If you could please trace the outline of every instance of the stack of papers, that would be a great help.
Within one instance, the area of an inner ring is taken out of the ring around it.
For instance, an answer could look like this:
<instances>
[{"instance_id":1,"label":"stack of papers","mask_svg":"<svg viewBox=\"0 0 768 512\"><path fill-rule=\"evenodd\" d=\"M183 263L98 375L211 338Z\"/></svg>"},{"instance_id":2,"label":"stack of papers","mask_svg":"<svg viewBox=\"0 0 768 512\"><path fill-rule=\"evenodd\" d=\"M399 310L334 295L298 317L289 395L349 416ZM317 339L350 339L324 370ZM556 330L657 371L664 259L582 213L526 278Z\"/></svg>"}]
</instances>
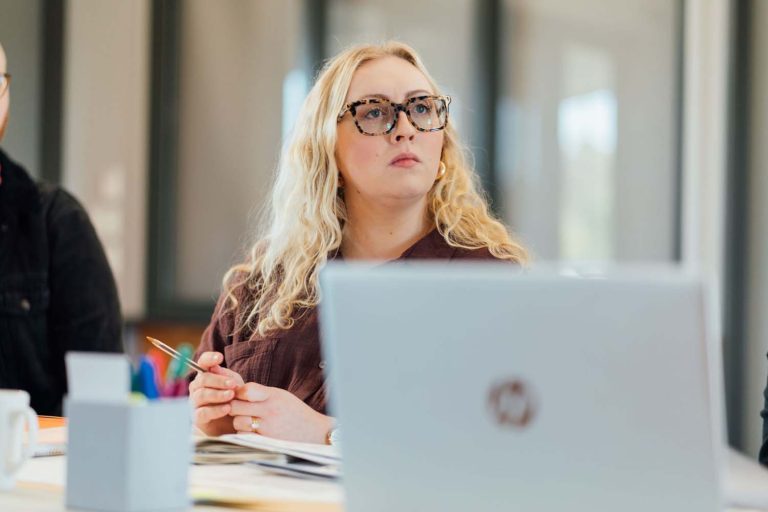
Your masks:
<instances>
[{"instance_id":1,"label":"stack of papers","mask_svg":"<svg viewBox=\"0 0 768 512\"><path fill-rule=\"evenodd\" d=\"M46 428L39 430L37 443L34 452L34 457L56 456L66 454L67 430L66 426Z\"/></svg>"},{"instance_id":2,"label":"stack of papers","mask_svg":"<svg viewBox=\"0 0 768 512\"><path fill-rule=\"evenodd\" d=\"M33 451L33 457L41 457L66 455L67 435L66 419L62 417L42 416L38 416L38 430L37 441ZM24 433L25 438L24 443L28 444L28 432Z\"/></svg>"},{"instance_id":3,"label":"stack of papers","mask_svg":"<svg viewBox=\"0 0 768 512\"><path fill-rule=\"evenodd\" d=\"M282 454L257 449L253 449L234 444L221 440L217 437L196 437L194 441L195 447L195 451L193 457L193 464L237 464L252 461L285 461L287 457Z\"/></svg>"},{"instance_id":4,"label":"stack of papers","mask_svg":"<svg viewBox=\"0 0 768 512\"><path fill-rule=\"evenodd\" d=\"M331 446L280 440L251 433L230 434L214 437L205 436L196 438L194 462L198 464L216 464L254 462L264 469L282 472L289 472L298 476L314 476L324 478L337 478L340 474L341 457L337 448Z\"/></svg>"},{"instance_id":5,"label":"stack of papers","mask_svg":"<svg viewBox=\"0 0 768 512\"><path fill-rule=\"evenodd\" d=\"M217 437L218 440L229 443L256 450L262 450L267 452L283 454L319 464L341 464L341 457L337 448L332 446L326 445L286 441L267 437L252 433L246 433L244 434L229 434Z\"/></svg>"},{"instance_id":6,"label":"stack of papers","mask_svg":"<svg viewBox=\"0 0 768 512\"><path fill-rule=\"evenodd\" d=\"M339 465L321 465L290 458L286 461L251 461L250 463L255 465L266 471L277 474L311 479L326 480L335 480L341 478L341 469Z\"/></svg>"}]
</instances>

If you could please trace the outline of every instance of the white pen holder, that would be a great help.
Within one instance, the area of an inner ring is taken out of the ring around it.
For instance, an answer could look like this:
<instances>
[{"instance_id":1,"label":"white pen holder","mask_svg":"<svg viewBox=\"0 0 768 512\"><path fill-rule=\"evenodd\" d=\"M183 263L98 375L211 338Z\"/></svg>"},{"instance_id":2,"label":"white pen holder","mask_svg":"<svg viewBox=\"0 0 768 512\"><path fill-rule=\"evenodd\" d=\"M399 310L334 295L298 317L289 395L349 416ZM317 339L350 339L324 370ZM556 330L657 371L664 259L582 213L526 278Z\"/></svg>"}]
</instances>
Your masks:
<instances>
[{"instance_id":1,"label":"white pen holder","mask_svg":"<svg viewBox=\"0 0 768 512\"><path fill-rule=\"evenodd\" d=\"M179 511L188 509L190 503L188 491L188 474L191 458L191 408L186 398L159 400L141 404L100 402L72 400L68 398L64 403L68 424L66 507L107 512Z\"/></svg>"}]
</instances>

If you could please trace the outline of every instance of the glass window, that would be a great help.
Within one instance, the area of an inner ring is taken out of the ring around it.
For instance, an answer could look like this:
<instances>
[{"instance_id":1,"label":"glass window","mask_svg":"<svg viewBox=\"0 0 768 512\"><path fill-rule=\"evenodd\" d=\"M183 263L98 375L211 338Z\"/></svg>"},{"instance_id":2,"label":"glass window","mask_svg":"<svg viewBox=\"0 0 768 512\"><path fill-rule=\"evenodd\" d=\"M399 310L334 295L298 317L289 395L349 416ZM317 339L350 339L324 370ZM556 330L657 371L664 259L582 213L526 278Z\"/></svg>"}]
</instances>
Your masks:
<instances>
[{"instance_id":1,"label":"glass window","mask_svg":"<svg viewBox=\"0 0 768 512\"><path fill-rule=\"evenodd\" d=\"M680 30L679 2L666 0L621 0L613 2L552 0L505 0L501 49L503 67L501 93L497 106L497 180L504 218L531 248L537 260L668 261L675 257L679 120L678 106Z\"/></svg>"},{"instance_id":2,"label":"glass window","mask_svg":"<svg viewBox=\"0 0 768 512\"><path fill-rule=\"evenodd\" d=\"M176 296L183 301L210 301L218 292L223 275L230 265L243 257L245 248L250 242L254 218L266 199L286 127L295 117L297 95L302 100L304 79L300 68L302 5L300 0L224 1L188 0L181 4L177 198L177 239L175 249Z\"/></svg>"}]
</instances>

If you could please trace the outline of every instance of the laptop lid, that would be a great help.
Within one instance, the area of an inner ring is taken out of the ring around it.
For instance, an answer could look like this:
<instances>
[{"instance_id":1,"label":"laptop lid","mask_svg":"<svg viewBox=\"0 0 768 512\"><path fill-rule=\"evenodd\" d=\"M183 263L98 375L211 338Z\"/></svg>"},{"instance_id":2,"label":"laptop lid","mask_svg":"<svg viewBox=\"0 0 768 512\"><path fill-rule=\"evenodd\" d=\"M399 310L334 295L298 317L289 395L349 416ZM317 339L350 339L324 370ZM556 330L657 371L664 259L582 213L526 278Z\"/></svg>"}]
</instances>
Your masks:
<instances>
[{"instance_id":1,"label":"laptop lid","mask_svg":"<svg viewBox=\"0 0 768 512\"><path fill-rule=\"evenodd\" d=\"M329 266L322 275L321 330L331 375L332 405L341 426L348 511L435 510L447 511L552 510L646 512L721 511L709 397L702 287L697 280L669 273L613 275L591 279L565 277L548 272L522 273L510 265L490 263L470 266L438 264L390 264L374 268L349 265Z\"/></svg>"}]
</instances>

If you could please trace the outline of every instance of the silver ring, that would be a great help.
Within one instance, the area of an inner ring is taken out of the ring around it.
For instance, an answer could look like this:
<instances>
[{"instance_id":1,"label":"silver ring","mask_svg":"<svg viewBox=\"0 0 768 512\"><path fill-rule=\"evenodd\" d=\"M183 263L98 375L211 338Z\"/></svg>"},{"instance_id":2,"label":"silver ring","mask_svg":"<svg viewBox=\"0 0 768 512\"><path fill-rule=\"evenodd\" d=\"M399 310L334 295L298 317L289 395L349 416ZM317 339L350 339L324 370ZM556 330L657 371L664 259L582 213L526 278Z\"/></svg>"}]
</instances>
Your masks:
<instances>
[{"instance_id":1,"label":"silver ring","mask_svg":"<svg viewBox=\"0 0 768 512\"><path fill-rule=\"evenodd\" d=\"M261 423L261 419L257 417L253 416L252 415L250 425L252 432L256 432L259 428Z\"/></svg>"}]
</instances>

